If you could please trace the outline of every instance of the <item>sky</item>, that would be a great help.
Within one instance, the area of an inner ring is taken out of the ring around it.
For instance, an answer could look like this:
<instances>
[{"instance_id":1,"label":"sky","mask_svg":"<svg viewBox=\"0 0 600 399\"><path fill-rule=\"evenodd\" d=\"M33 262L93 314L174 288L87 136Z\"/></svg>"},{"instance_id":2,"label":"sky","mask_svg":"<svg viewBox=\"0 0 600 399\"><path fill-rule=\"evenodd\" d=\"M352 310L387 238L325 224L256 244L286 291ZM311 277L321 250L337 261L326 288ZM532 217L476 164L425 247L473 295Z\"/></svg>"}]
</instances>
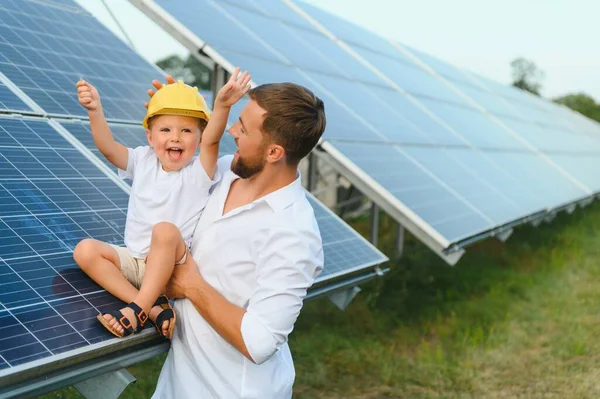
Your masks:
<instances>
[{"instance_id":1,"label":"sky","mask_svg":"<svg viewBox=\"0 0 600 399\"><path fill-rule=\"evenodd\" d=\"M524 57L534 62L544 72L541 95L552 98L569 93L584 92L600 102L600 24L596 21L600 11L600 2L593 0L452 0L304 0L377 33L434 56L453 65L471 70L501 83L509 84L511 80L510 62L517 57ZM140 54L152 62L173 53L186 54L184 48L127 1L123 0L104 0L116 16ZM119 36L124 37L100 0L76 0Z\"/></svg>"}]
</instances>

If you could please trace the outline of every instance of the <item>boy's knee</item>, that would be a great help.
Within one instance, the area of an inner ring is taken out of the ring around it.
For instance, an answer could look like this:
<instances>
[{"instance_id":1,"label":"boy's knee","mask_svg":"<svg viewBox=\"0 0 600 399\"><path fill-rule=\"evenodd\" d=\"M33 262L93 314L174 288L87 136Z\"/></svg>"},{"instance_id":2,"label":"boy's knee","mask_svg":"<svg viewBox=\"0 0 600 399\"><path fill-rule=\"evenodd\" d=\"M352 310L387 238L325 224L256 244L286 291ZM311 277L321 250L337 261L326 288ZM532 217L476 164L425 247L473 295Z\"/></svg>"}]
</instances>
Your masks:
<instances>
[{"instance_id":1,"label":"boy's knee","mask_svg":"<svg viewBox=\"0 0 600 399\"><path fill-rule=\"evenodd\" d=\"M155 244L155 242L172 243L176 242L181 236L179 229L174 224L167 222L160 222L154 225L152 233L152 240Z\"/></svg>"},{"instance_id":2,"label":"boy's knee","mask_svg":"<svg viewBox=\"0 0 600 399\"><path fill-rule=\"evenodd\" d=\"M89 260L92 258L95 251L95 243L93 239L87 238L78 243L75 248L73 252L73 257L77 264L82 268L86 267Z\"/></svg>"}]
</instances>

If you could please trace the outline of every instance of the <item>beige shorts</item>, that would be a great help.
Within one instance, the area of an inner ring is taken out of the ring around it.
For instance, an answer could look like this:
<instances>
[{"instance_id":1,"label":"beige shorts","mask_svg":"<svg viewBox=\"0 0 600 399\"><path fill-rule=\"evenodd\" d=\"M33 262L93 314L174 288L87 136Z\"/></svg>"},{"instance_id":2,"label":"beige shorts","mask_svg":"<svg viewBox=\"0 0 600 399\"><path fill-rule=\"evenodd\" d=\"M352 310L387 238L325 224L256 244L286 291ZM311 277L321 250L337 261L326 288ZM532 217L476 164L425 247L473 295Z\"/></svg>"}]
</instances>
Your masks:
<instances>
[{"instance_id":1,"label":"beige shorts","mask_svg":"<svg viewBox=\"0 0 600 399\"><path fill-rule=\"evenodd\" d=\"M121 266L121 270L123 274L132 285L139 289L142 283L146 267L146 259L137 258L132 256L131 252L125 247L109 244L109 245L115 249L119 257ZM186 262L188 252L188 248L186 246L186 250L183 256L175 265L180 265Z\"/></svg>"}]
</instances>

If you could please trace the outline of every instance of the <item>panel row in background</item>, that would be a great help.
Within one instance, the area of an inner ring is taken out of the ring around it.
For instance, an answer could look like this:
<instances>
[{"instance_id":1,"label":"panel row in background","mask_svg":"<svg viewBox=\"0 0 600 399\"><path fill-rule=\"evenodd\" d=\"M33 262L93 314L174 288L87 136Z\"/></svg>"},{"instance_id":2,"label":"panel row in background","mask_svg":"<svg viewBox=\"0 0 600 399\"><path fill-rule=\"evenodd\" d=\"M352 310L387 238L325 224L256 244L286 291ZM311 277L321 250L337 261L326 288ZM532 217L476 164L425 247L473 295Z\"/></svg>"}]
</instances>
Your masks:
<instances>
[{"instance_id":1,"label":"panel row in background","mask_svg":"<svg viewBox=\"0 0 600 399\"><path fill-rule=\"evenodd\" d=\"M447 83L477 102L493 114L497 116L502 120L511 120L515 119L533 122L547 128L558 130L563 133L584 134L597 137L600 133L600 126L565 107L552 102L546 99L508 85L504 85L469 71L459 69L432 56L407 46L396 44L412 55L428 68L445 80ZM505 112L508 106L511 112Z\"/></svg>"},{"instance_id":2,"label":"panel row in background","mask_svg":"<svg viewBox=\"0 0 600 399\"><path fill-rule=\"evenodd\" d=\"M128 194L92 162L64 138L69 132L55 122L40 119L0 118L0 237L0 277L3 282L0 287L0 368L7 368L108 340L113 338L94 318L99 313L120 306L120 302L106 293L79 270L72 258L72 250L81 239L89 237L122 246ZM324 241L325 269L317 282L326 282L343 275L370 268L386 260L385 256L366 241L317 201L310 197ZM86 130L73 128L79 123L64 123L66 127L83 139L82 133L89 134ZM144 130L137 126L128 137L137 145L137 133L144 137ZM121 127L113 125L114 131L125 131Z\"/></svg>"},{"instance_id":3,"label":"panel row in background","mask_svg":"<svg viewBox=\"0 0 600 399\"><path fill-rule=\"evenodd\" d=\"M502 117L514 120L513 130L496 122L486 113L469 105L469 101L452 91L444 80L427 71L400 47L314 7L298 2L299 11L278 0L240 2L204 0L195 2L187 0L163 1L137 0L133 2L155 19L166 23L166 12L172 15L185 27L216 50L227 62L249 68L258 83L290 80L311 88L324 99L328 121L325 139L348 160L377 183L376 190L388 192L438 232L449 242L456 242L500 226L588 197L598 190L598 184L589 172L589 164L595 162L594 153L600 154L600 140L584 134L569 134L569 140L556 128L543 127L534 121L524 122L508 103ZM302 12L307 12L350 46L362 59L372 63L367 67L301 16ZM408 79L415 88L409 97L397 90L404 82L389 82L393 79ZM553 144L542 149L556 151L547 157L523 137ZM506 103L493 94L482 91L495 102ZM171 30L182 30L181 26L173 24ZM520 135L515 131L517 127L527 134ZM428 88L426 92L418 92L419 88Z\"/></svg>"},{"instance_id":4,"label":"panel row in background","mask_svg":"<svg viewBox=\"0 0 600 399\"><path fill-rule=\"evenodd\" d=\"M472 149L452 149L357 143L334 141L335 149L373 179L376 184L375 191L388 192L441 234L448 242L454 243L537 213L562 207L574 201L586 199L590 195L554 169L539 155L527 152L512 152L484 151ZM575 163L573 156L553 155L552 159L567 170L582 177L596 192L600 192L600 184L595 173L600 167L600 156L580 156Z\"/></svg>"},{"instance_id":5,"label":"panel row in background","mask_svg":"<svg viewBox=\"0 0 600 399\"><path fill-rule=\"evenodd\" d=\"M438 99L444 99L454 104L461 104L455 100L438 94L446 93L448 89L468 103L493 115L502 123L538 148L549 151L566 150L585 151L600 148L600 125L587 123L584 118L576 117L573 112L546 100L510 86L501 84L466 71L461 70L432 56L399 43L387 41L349 22L323 11L317 7L299 1L294 3L323 26L331 33L348 44L367 61L371 61L370 51L378 53L379 55L398 59L420 70L424 73L423 69L433 72L425 81L430 81L435 77L447 87L441 90L439 84L432 85L432 91L429 96ZM418 79L413 81L418 87L407 89L405 82L395 82L401 87L419 98L419 89L426 86ZM389 69L388 78L399 79L395 73L399 69ZM427 102L429 108L437 113L435 103ZM540 125L545 133L540 140ZM449 113L456 113L455 108L451 106ZM382 64L372 63L377 68ZM446 115L439 115L445 120ZM385 67L379 69L384 72Z\"/></svg>"},{"instance_id":6,"label":"panel row in background","mask_svg":"<svg viewBox=\"0 0 600 399\"><path fill-rule=\"evenodd\" d=\"M292 81L312 88L326 100L329 123L327 138L421 144L462 145L520 150L531 149L521 138L537 138L541 129L533 115L516 108L496 95L480 88L472 100L448 86L448 82L426 71L412 55L406 55L402 48L315 7L298 1L297 6L320 22L329 31L346 42L354 55L346 51L286 4L278 0L240 2L228 0L221 2L210 0L191 2L187 0L169 1L158 0L158 4L230 62L250 70L258 83L273 81ZM569 133L551 124L546 135L552 136L543 149L558 150L588 151L593 148L600 151L600 140L594 141L584 135L571 137L567 148L558 144ZM479 109L483 107L491 113L496 113L509 122L503 125L500 120L493 120ZM456 69L455 75L463 77L459 82L466 85L471 79ZM411 96L402 95L401 90L407 91Z\"/></svg>"},{"instance_id":7,"label":"panel row in background","mask_svg":"<svg viewBox=\"0 0 600 399\"><path fill-rule=\"evenodd\" d=\"M86 79L97 87L102 96L102 102L107 118L115 120L140 121L145 114L143 106L151 80L161 76L161 70L146 61L107 29L97 20L72 0L42 2L30 0L5 0L0 3L0 71L43 109L48 114L87 117L87 112L78 104L75 84L81 78ZM0 85L0 109L23 109L23 105L6 95L6 88Z\"/></svg>"},{"instance_id":8,"label":"panel row in background","mask_svg":"<svg viewBox=\"0 0 600 399\"><path fill-rule=\"evenodd\" d=\"M373 141L391 141L405 143L453 145L465 145L464 135L479 145L504 145L512 148L523 149L521 144L513 140L439 81L407 59L399 61L386 57L395 76L419 88L428 87L431 92L439 95L422 96L420 100L439 106L454 104L457 111L477 119L478 125L466 132L455 133L438 123L420 102L413 101L392 87L386 79L361 63L280 1L254 2L217 2L210 0L195 1L157 1L161 6L229 61L250 71L258 84L276 81L292 81L313 89L326 102L328 119L327 138ZM403 56L388 43L388 54ZM484 136L478 134L483 127L490 131Z\"/></svg>"}]
</instances>

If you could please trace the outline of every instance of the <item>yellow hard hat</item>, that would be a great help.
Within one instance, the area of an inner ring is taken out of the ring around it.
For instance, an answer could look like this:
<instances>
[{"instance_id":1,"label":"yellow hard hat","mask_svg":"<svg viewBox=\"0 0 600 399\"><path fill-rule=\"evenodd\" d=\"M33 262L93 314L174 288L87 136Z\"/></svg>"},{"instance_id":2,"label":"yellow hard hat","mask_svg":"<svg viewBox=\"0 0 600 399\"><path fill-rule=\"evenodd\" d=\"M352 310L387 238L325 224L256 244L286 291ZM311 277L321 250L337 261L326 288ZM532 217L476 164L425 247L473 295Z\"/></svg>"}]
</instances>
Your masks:
<instances>
[{"instance_id":1,"label":"yellow hard hat","mask_svg":"<svg viewBox=\"0 0 600 399\"><path fill-rule=\"evenodd\" d=\"M197 87L192 87L186 84L182 80L175 83L162 86L151 98L148 106L147 113L142 123L145 128L148 129L148 120L152 117L158 115L179 115L199 118L208 121L210 117L210 112L204 99L198 91Z\"/></svg>"}]
</instances>

